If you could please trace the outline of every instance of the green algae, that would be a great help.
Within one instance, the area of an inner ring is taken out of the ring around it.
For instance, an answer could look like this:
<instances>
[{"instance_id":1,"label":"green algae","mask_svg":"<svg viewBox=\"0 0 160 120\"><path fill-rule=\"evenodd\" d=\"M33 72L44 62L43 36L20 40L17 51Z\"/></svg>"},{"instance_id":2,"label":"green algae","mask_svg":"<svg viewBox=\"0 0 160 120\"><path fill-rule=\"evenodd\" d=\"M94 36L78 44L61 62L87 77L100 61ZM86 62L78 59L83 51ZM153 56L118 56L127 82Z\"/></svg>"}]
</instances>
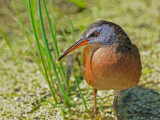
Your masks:
<instances>
[{"instance_id":1,"label":"green algae","mask_svg":"<svg viewBox=\"0 0 160 120\"><path fill-rule=\"evenodd\" d=\"M109 0L94 1L88 0L86 3L86 8L82 11L74 14L64 15L68 19L72 19L75 29L75 41L80 37L86 27L93 22L100 19L108 20L119 24L127 32L133 43L137 45L140 51L141 55L143 70L141 79L138 87L122 91L120 96L118 109L119 117L123 120L144 120L148 119L153 120L158 120L160 117L160 109L159 111L160 103L160 63L159 37L160 31L159 32L160 18L160 4L158 0L153 1L147 0L137 1L139 0L132 1L126 0L122 1L118 0L113 1ZM14 50L21 67L18 67L15 63L9 50L4 40L0 35L0 118L5 119L63 119L61 109L55 107L45 101L41 101L42 97L49 93L49 89L34 60L30 57L25 55L24 52L31 52L27 41L17 22L15 13L13 12L12 3L2 1L0 5L0 16L3 17L0 21L0 26L6 34ZM62 104L59 105L66 111L71 112L71 114L63 113L66 119L97 119L108 120L113 119L114 116L112 107L113 97L113 91L98 91L97 101L98 111L98 116L94 118L93 113L93 97L92 95L93 91L83 79L80 70L79 61L81 61L83 47L74 53L76 60L74 58L75 73L81 78L80 85L84 98L89 109L90 113L85 112L85 109L75 84L73 74L70 78L71 94L71 98L74 104L70 111ZM72 35L70 31L70 28L66 23L60 12L56 10L55 15L57 17L58 37L59 50L62 52L71 45L63 37L61 29L58 26L63 25L64 30L69 38L72 39ZM25 11L24 10L23 2L16 0L19 5L19 10L21 13L22 20L27 27L29 32L30 24ZM53 99L49 94L46 99L53 102ZM67 62L63 61L64 65L67 66ZM52 42L51 37L48 42ZM38 99L39 103L35 103ZM43 24L46 24L45 20Z\"/></svg>"}]
</instances>

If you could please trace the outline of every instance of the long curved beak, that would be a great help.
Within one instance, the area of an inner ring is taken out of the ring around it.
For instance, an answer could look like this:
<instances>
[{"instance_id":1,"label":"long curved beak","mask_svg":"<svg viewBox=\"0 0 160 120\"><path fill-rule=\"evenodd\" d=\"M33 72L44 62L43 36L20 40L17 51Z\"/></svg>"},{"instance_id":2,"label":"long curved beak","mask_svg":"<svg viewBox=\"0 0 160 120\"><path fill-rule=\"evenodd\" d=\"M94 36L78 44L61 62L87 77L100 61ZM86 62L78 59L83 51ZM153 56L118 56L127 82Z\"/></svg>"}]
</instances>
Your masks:
<instances>
[{"instance_id":1,"label":"long curved beak","mask_svg":"<svg viewBox=\"0 0 160 120\"><path fill-rule=\"evenodd\" d=\"M81 39L76 42L63 53L58 59L58 62L60 60L74 50L82 46L87 45L87 40L85 39Z\"/></svg>"}]
</instances>

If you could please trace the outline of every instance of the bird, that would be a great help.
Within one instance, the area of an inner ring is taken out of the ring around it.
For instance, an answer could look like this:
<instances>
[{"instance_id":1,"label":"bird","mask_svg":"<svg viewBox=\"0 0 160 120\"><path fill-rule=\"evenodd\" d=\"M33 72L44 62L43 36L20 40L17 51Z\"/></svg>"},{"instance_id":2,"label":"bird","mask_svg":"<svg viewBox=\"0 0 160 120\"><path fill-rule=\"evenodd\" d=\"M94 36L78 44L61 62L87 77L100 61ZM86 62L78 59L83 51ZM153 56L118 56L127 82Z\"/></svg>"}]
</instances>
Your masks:
<instances>
[{"instance_id":1,"label":"bird","mask_svg":"<svg viewBox=\"0 0 160 120\"><path fill-rule=\"evenodd\" d=\"M115 116L115 120L119 120L118 113L117 114L118 98L119 96L121 91L130 88L135 87L138 83L140 79L141 75L141 68L142 70L140 55L138 48L131 41L127 34L120 26L115 23L103 20L100 20L95 22L88 26L78 41L76 42L63 53L58 59L58 61L60 60L74 50L82 46L86 46L84 47L83 56L83 60L81 68L82 74L84 78L89 85L93 87L94 103L94 112L95 116L97 114L96 99L97 94L97 90L114 90L115 96L114 95L113 106Z\"/></svg>"}]
</instances>

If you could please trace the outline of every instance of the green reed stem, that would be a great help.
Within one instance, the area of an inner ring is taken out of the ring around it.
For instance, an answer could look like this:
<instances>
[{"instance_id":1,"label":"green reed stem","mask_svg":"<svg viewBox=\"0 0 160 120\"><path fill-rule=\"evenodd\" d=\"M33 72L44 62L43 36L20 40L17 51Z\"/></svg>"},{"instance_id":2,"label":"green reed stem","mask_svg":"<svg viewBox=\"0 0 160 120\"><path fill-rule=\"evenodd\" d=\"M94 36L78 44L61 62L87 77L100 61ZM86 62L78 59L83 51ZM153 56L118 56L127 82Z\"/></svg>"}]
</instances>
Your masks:
<instances>
[{"instance_id":1,"label":"green reed stem","mask_svg":"<svg viewBox=\"0 0 160 120\"><path fill-rule=\"evenodd\" d=\"M17 65L17 59L11 45L7 37L4 32L3 32L1 28L0 27L0 32L7 44L11 52L14 59Z\"/></svg>"},{"instance_id":2,"label":"green reed stem","mask_svg":"<svg viewBox=\"0 0 160 120\"><path fill-rule=\"evenodd\" d=\"M57 43L55 39L56 36L55 35L53 32L53 31L49 17L48 12L46 6L45 0L42 0L45 12L49 26L49 28L51 35L53 43L53 48L56 55L56 58L59 58L59 53ZM69 90L69 86L67 84L67 80L65 76L64 69L64 68L61 61L59 61L60 69L61 74L60 74L67 89L68 92Z\"/></svg>"},{"instance_id":3,"label":"green reed stem","mask_svg":"<svg viewBox=\"0 0 160 120\"><path fill-rule=\"evenodd\" d=\"M37 57L36 54L36 53L32 45L31 39L30 39L28 34L22 22L22 20L17 9L16 5L14 0L12 0L12 3L17 16L21 27L28 41L30 48L31 46L31 51L33 52L34 58L37 63L40 70L42 70L41 67L40 62ZM42 73L44 72L42 71L41 71ZM27 8L26 7L26 9L27 9Z\"/></svg>"},{"instance_id":4,"label":"green reed stem","mask_svg":"<svg viewBox=\"0 0 160 120\"><path fill-rule=\"evenodd\" d=\"M43 23L41 9L40 0L37 0L38 6L39 18L40 22L40 26L43 38L43 41L47 52L47 56L48 56L52 67L57 81L61 92L67 105L68 105L69 108L71 104L70 99L64 89L59 78L58 74L56 70L56 67L50 52L48 44L48 41L45 34L45 31Z\"/></svg>"},{"instance_id":5,"label":"green reed stem","mask_svg":"<svg viewBox=\"0 0 160 120\"><path fill-rule=\"evenodd\" d=\"M58 103L57 98L56 100L55 94L53 90L50 82L48 76L46 68L44 62L44 60L41 49L40 50L40 45L37 34L35 27L34 20L33 22L33 17L32 13L30 0L28 0L28 4L29 8L30 16L31 21L34 34L37 46L38 50L42 63L43 68L45 73L45 78L49 86L50 91L56 104Z\"/></svg>"},{"instance_id":6,"label":"green reed stem","mask_svg":"<svg viewBox=\"0 0 160 120\"><path fill-rule=\"evenodd\" d=\"M30 39L27 32L26 31L26 30L23 24L18 11L16 6L14 0L12 0L12 3L17 16L20 24L27 39L30 46L35 57L36 57L35 50L34 50Z\"/></svg>"},{"instance_id":7,"label":"green reed stem","mask_svg":"<svg viewBox=\"0 0 160 120\"><path fill-rule=\"evenodd\" d=\"M48 13L46 6L45 0L42 0L45 12L49 26L49 28L53 42L53 47L55 51L56 57L59 57L59 50L58 52L57 42L55 40L55 36L53 32L51 24Z\"/></svg>"},{"instance_id":8,"label":"green reed stem","mask_svg":"<svg viewBox=\"0 0 160 120\"><path fill-rule=\"evenodd\" d=\"M54 12L53 3L52 5L52 0L50 0L49 3L49 4L51 8L51 12L52 24L55 37L56 35L56 20ZM56 39L55 40L56 42Z\"/></svg>"}]
</instances>

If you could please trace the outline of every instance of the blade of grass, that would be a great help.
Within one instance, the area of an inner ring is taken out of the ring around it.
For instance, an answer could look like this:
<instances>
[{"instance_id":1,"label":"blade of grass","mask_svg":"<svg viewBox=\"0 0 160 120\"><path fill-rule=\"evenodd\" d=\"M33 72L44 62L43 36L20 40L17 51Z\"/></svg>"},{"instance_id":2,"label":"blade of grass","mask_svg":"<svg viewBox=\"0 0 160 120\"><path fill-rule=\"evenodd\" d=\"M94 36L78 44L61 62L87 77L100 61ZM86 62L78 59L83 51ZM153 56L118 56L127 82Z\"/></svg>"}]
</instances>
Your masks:
<instances>
[{"instance_id":1,"label":"blade of grass","mask_svg":"<svg viewBox=\"0 0 160 120\"><path fill-rule=\"evenodd\" d=\"M52 68L50 62L49 57L46 57L46 59L47 69L50 80L51 81L54 92L58 93L57 92L55 88L55 84L56 85L53 81ZM46 54L46 50L44 49L41 51L45 51L45 56ZM43 54L44 54L44 53L43 52Z\"/></svg>"},{"instance_id":2,"label":"blade of grass","mask_svg":"<svg viewBox=\"0 0 160 120\"><path fill-rule=\"evenodd\" d=\"M49 86L50 91L56 104L58 103L57 98L56 100L55 94L53 90L50 82L48 76L46 68L44 63L44 59L42 55L42 52L41 51L39 42L37 34L35 27L35 25L33 19L32 13L30 0L28 0L28 4L30 15L31 22L32 24L32 28L34 33L37 46L38 50L42 63L43 69L44 69L45 77L46 80Z\"/></svg>"},{"instance_id":3,"label":"blade of grass","mask_svg":"<svg viewBox=\"0 0 160 120\"><path fill-rule=\"evenodd\" d=\"M30 39L28 33L27 33L25 28L20 17L19 13L15 4L15 2L16 1L12 0L12 3L17 16L20 24L27 39L30 46L35 57L36 57L35 50L34 50Z\"/></svg>"},{"instance_id":4,"label":"blade of grass","mask_svg":"<svg viewBox=\"0 0 160 120\"><path fill-rule=\"evenodd\" d=\"M86 111L89 112L88 108L86 104L86 101L84 99L83 94L82 96L81 90L79 86L78 80L72 67L72 72L75 79L75 82L79 92L84 105Z\"/></svg>"},{"instance_id":5,"label":"blade of grass","mask_svg":"<svg viewBox=\"0 0 160 120\"><path fill-rule=\"evenodd\" d=\"M31 5L33 17L34 20L35 14L35 6L36 0L32 0L31 2L32 6ZM27 0L23 0L25 6L28 13L29 14L28 1Z\"/></svg>"},{"instance_id":6,"label":"blade of grass","mask_svg":"<svg viewBox=\"0 0 160 120\"><path fill-rule=\"evenodd\" d=\"M36 54L35 50L33 49L31 41L28 34L27 31L26 31L25 26L23 25L21 17L20 17L20 15L16 6L15 1L14 0L12 0L12 4L13 4L14 9L18 18L18 21L19 21L20 25L27 39L30 47L31 47L31 51L32 51L34 58L34 60L36 61L37 64L38 64L39 69L41 71L42 74L44 73L43 69L42 69L40 62ZM26 9L28 10L28 7L26 6ZM34 6L35 6L35 2L34 2ZM24 2L26 1L24 0ZM20 65L19 67L21 67ZM35 1L35 0L34 0ZM26 4L26 3L25 3Z\"/></svg>"},{"instance_id":7,"label":"blade of grass","mask_svg":"<svg viewBox=\"0 0 160 120\"><path fill-rule=\"evenodd\" d=\"M56 55L56 58L59 58L59 53L56 40L55 39L56 36L55 35L53 32L53 31L49 17L48 12L46 6L45 0L42 0L44 8L48 23L50 32L51 34L52 39L53 43L53 48ZM63 76L61 76L66 87L68 92L70 91L68 85L67 84L67 80L65 76L64 69L61 61L59 62L60 68L60 70L61 74L59 74Z\"/></svg>"},{"instance_id":8,"label":"blade of grass","mask_svg":"<svg viewBox=\"0 0 160 120\"><path fill-rule=\"evenodd\" d=\"M46 4L44 0L42 0L42 1L44 8L47 19L47 20L49 27L49 28L53 42L53 48L55 51L56 57L59 57L59 53L57 45L57 42L55 40L55 36L52 29L51 24L48 13L46 6Z\"/></svg>"},{"instance_id":9,"label":"blade of grass","mask_svg":"<svg viewBox=\"0 0 160 120\"><path fill-rule=\"evenodd\" d=\"M27 11L29 12L27 1L28 0L23 0L25 6Z\"/></svg>"},{"instance_id":10,"label":"blade of grass","mask_svg":"<svg viewBox=\"0 0 160 120\"><path fill-rule=\"evenodd\" d=\"M14 59L17 65L17 62L18 64L17 59L11 45L7 37L4 32L3 32L1 28L0 27L0 32L7 44L11 52Z\"/></svg>"},{"instance_id":11,"label":"blade of grass","mask_svg":"<svg viewBox=\"0 0 160 120\"><path fill-rule=\"evenodd\" d=\"M30 48L31 46L31 51L33 52L34 58L35 59L37 64L38 64L38 66L40 69L41 71L41 66L39 61L36 55L36 53L34 49L33 48L31 41L31 39L30 39L28 34L22 22L22 20L19 13L14 0L12 0L12 3L15 11L18 18L18 20L23 31L28 41ZM42 70L41 72L43 72ZM25 2L25 1L24 0L24 2ZM27 8L26 7L26 9L27 9Z\"/></svg>"},{"instance_id":12,"label":"blade of grass","mask_svg":"<svg viewBox=\"0 0 160 120\"><path fill-rule=\"evenodd\" d=\"M49 56L50 62L52 67L57 81L61 92L68 107L70 107L71 103L71 101L69 97L63 87L59 78L58 74L56 70L56 67L51 54L49 49L48 42L47 37L46 39L45 31L42 18L42 14L41 9L40 0L37 0L38 6L38 10L40 23L41 33L42 31L43 40L47 53L48 58Z\"/></svg>"},{"instance_id":13,"label":"blade of grass","mask_svg":"<svg viewBox=\"0 0 160 120\"><path fill-rule=\"evenodd\" d=\"M54 45L59 46L57 45L56 32L57 34L56 25L56 20L54 12L53 3L52 5L52 0L50 0L49 3L51 10L51 15L52 21L53 31L55 38L54 40L53 38L52 36L52 40L56 41L55 42L56 44ZM64 67L61 61L58 62L60 66L60 70L59 70L61 75L64 80L65 78L67 82L67 77L64 71ZM56 48L58 52L57 54L58 56L56 56L56 60L57 59L59 58L59 50L57 48L59 47ZM67 86L68 90L67 88L69 95L70 93L70 89L68 83Z\"/></svg>"},{"instance_id":14,"label":"blade of grass","mask_svg":"<svg viewBox=\"0 0 160 120\"><path fill-rule=\"evenodd\" d=\"M52 68L50 64L50 61L48 56L46 56L47 52L44 45L42 44L44 43L39 42L41 51L43 53L41 53L43 57L44 55L44 60L46 64L45 65L49 78L49 80L52 86L53 91L55 92L53 93L57 93L57 92L55 88L56 85L53 81ZM38 30L37 28L36 31ZM37 35L37 37L38 37L38 36ZM39 41L39 38L38 39Z\"/></svg>"},{"instance_id":15,"label":"blade of grass","mask_svg":"<svg viewBox=\"0 0 160 120\"><path fill-rule=\"evenodd\" d=\"M52 24L55 37L56 35L56 20L54 12L53 3L52 5L52 0L49 1L49 3L51 8L51 12ZM55 40L56 42L56 39Z\"/></svg>"},{"instance_id":16,"label":"blade of grass","mask_svg":"<svg viewBox=\"0 0 160 120\"><path fill-rule=\"evenodd\" d=\"M54 40L52 37L52 41L53 40L57 43L56 35L57 32L56 27L56 20L54 12L53 3L52 5L52 0L50 0L49 3L51 10L51 15L52 21L53 31L55 38ZM59 61L59 67L60 65L59 69L60 67L59 71L61 76L63 80L64 82L64 80L67 81L67 78L67 77L64 71L64 67L61 61ZM67 86L66 86L68 94L70 95L71 93L70 94L70 89L68 83L69 82L67 82ZM60 58L59 57L59 50L57 48L58 54L57 53L58 57L57 55L56 59ZM56 47L57 45L56 43Z\"/></svg>"}]
</instances>

